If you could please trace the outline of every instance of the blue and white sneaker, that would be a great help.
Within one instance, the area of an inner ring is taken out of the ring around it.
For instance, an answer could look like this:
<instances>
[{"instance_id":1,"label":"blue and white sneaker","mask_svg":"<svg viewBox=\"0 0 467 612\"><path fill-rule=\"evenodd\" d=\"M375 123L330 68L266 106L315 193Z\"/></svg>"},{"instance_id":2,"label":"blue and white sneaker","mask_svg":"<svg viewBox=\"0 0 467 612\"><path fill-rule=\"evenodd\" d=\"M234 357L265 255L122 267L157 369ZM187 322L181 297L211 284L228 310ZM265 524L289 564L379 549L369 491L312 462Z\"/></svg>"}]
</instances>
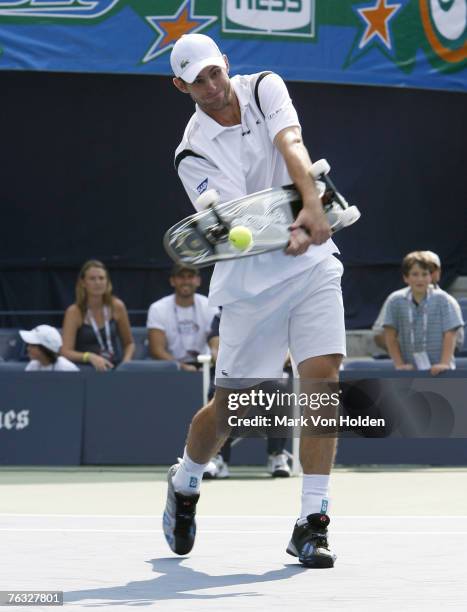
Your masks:
<instances>
[{"instance_id":1,"label":"blue and white sneaker","mask_svg":"<svg viewBox=\"0 0 467 612\"><path fill-rule=\"evenodd\" d=\"M199 494L187 496L177 492L174 489L172 479L180 465L176 464L169 469L167 478L168 482L167 500L163 516L163 531L168 544L172 551L179 555L187 555L192 549L194 544L196 532L196 524L195 520L196 506L199 498Z\"/></svg>"},{"instance_id":2,"label":"blue and white sneaker","mask_svg":"<svg viewBox=\"0 0 467 612\"><path fill-rule=\"evenodd\" d=\"M298 558L303 565L310 568L329 568L333 567L337 556L330 551L327 539L327 528L330 522L329 517L324 514L316 513L300 519L296 522L292 536L286 551L289 554Z\"/></svg>"}]
</instances>

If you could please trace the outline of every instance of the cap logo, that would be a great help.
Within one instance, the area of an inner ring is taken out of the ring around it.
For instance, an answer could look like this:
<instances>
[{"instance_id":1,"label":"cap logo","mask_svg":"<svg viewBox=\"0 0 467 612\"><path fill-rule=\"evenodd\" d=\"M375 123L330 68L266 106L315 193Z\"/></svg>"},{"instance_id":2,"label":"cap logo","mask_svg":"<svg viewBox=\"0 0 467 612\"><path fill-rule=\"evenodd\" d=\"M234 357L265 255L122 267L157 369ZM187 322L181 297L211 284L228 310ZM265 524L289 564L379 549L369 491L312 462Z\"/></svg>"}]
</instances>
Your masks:
<instances>
[{"instance_id":1,"label":"cap logo","mask_svg":"<svg viewBox=\"0 0 467 612\"><path fill-rule=\"evenodd\" d=\"M182 70L186 68L186 67L190 62L190 60L189 59L185 59L181 61L180 66Z\"/></svg>"}]
</instances>

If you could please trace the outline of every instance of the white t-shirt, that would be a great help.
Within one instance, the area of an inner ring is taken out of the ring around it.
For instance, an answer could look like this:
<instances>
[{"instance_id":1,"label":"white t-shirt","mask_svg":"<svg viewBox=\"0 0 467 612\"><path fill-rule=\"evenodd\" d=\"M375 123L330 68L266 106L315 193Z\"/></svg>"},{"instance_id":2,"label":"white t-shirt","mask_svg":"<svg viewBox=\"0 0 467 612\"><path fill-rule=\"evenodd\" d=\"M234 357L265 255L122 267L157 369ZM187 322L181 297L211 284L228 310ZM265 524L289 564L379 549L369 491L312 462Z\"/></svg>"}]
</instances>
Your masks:
<instances>
[{"instance_id":1,"label":"white t-shirt","mask_svg":"<svg viewBox=\"0 0 467 612\"><path fill-rule=\"evenodd\" d=\"M176 158L181 159L178 165L178 174L193 204L202 191L213 188L219 192L221 203L271 187L278 187L292 183L283 158L273 143L275 137L283 128L300 125L296 111L290 98L284 81L277 74L268 74L260 83L258 91L263 117L254 100L253 86L258 75L234 76L231 82L239 101L241 112L241 125L229 127L222 126L207 115L198 107L187 125L183 139L176 151ZM340 252L330 238L326 243L318 246L312 245L304 255L296 257L287 256L281 250L241 259L217 263L211 280L209 298L209 304L218 306L251 297L311 267L331 254Z\"/></svg>"},{"instance_id":2,"label":"white t-shirt","mask_svg":"<svg viewBox=\"0 0 467 612\"><path fill-rule=\"evenodd\" d=\"M147 319L147 329L159 329L165 332L167 343L167 349L176 360L189 359L191 350L199 354L210 354L207 338L213 318L218 313L218 309L209 306L207 297L195 293L193 306L183 307L176 304L174 295L168 296L157 301L150 306Z\"/></svg>"},{"instance_id":3,"label":"white t-shirt","mask_svg":"<svg viewBox=\"0 0 467 612\"><path fill-rule=\"evenodd\" d=\"M79 368L73 363L63 356L59 356L55 364L51 364L46 366L42 365L38 360L31 360L26 367L24 371L57 371L80 372Z\"/></svg>"}]
</instances>

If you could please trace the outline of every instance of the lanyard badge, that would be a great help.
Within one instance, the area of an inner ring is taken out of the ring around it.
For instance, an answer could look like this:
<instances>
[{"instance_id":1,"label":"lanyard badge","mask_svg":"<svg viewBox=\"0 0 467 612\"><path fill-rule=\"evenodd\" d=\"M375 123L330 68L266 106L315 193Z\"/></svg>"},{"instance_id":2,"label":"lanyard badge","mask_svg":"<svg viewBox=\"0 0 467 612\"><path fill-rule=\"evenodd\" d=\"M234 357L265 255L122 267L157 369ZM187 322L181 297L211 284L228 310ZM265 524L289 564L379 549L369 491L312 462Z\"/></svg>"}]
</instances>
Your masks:
<instances>
[{"instance_id":1,"label":"lanyard badge","mask_svg":"<svg viewBox=\"0 0 467 612\"><path fill-rule=\"evenodd\" d=\"M410 335L411 350L415 366L416 366L417 370L429 370L431 367L431 363L427 351L427 339L428 319L428 315L427 311L428 307L429 294L428 294L423 305L418 308L423 308L422 333L422 350L415 352L415 326L413 309L414 309L412 293L410 292L408 297L409 299L409 313Z\"/></svg>"},{"instance_id":2,"label":"lanyard badge","mask_svg":"<svg viewBox=\"0 0 467 612\"><path fill-rule=\"evenodd\" d=\"M102 335L99 329L96 321L90 309L88 309L87 315L90 321L92 327L100 348L100 352L101 356L110 360L114 357L114 351L111 338L110 325L110 315L109 308L106 306L103 307L104 317L104 327L106 340L105 344Z\"/></svg>"}]
</instances>

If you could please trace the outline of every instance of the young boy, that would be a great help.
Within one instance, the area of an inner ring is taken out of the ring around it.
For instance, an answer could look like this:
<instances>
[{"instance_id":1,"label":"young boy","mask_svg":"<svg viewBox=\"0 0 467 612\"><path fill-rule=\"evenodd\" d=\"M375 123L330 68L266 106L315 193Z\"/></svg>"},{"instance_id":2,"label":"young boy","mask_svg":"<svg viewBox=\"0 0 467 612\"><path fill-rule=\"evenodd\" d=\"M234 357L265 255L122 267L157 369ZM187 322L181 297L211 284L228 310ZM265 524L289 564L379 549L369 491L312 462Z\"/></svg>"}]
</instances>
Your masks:
<instances>
[{"instance_id":1,"label":"young boy","mask_svg":"<svg viewBox=\"0 0 467 612\"><path fill-rule=\"evenodd\" d=\"M27 345L27 350L30 361L24 371L79 371L78 367L70 361L64 357L59 355L62 344L62 339L58 330L51 326L47 325L40 325L30 331L22 330L19 332L22 339Z\"/></svg>"},{"instance_id":2,"label":"young boy","mask_svg":"<svg viewBox=\"0 0 467 612\"><path fill-rule=\"evenodd\" d=\"M402 263L403 280L409 287L393 294L388 298L384 322L384 332L387 348L396 368L400 370L429 370L433 376L446 370L455 368L454 353L456 338L456 330L464 324L461 316L445 293L430 286L432 282L432 262L423 251L415 251L405 256Z\"/></svg>"},{"instance_id":3,"label":"young boy","mask_svg":"<svg viewBox=\"0 0 467 612\"><path fill-rule=\"evenodd\" d=\"M462 318L461 308L456 298L442 290L439 285L441 276L441 261L439 255L429 250L420 251L431 264L432 284L434 289L443 293L452 304ZM383 324L385 317L386 305L393 294L390 294L386 299L381 308L377 318L372 327L374 334L374 340L376 345L382 350L387 351L386 343L385 341ZM460 326L456 331L456 349L462 350L464 343L464 327Z\"/></svg>"}]
</instances>

